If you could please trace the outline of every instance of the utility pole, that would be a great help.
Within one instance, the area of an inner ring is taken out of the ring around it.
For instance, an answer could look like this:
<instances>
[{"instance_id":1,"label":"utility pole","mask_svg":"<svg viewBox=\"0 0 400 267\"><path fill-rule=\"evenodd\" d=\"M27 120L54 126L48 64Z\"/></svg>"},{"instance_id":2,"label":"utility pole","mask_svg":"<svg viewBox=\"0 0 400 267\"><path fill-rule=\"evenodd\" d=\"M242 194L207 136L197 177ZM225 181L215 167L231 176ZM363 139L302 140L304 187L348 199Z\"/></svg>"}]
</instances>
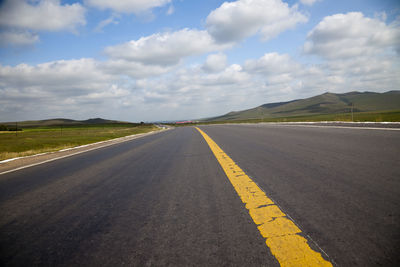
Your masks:
<instances>
[{"instance_id":1,"label":"utility pole","mask_svg":"<svg viewBox=\"0 0 400 267\"><path fill-rule=\"evenodd\" d=\"M352 104L351 109L352 122L354 122L354 118L353 113L354 103L350 103Z\"/></svg>"},{"instance_id":2,"label":"utility pole","mask_svg":"<svg viewBox=\"0 0 400 267\"><path fill-rule=\"evenodd\" d=\"M354 122L354 114L353 116L354 103L352 102L347 105L350 106L351 117L351 121Z\"/></svg>"}]
</instances>

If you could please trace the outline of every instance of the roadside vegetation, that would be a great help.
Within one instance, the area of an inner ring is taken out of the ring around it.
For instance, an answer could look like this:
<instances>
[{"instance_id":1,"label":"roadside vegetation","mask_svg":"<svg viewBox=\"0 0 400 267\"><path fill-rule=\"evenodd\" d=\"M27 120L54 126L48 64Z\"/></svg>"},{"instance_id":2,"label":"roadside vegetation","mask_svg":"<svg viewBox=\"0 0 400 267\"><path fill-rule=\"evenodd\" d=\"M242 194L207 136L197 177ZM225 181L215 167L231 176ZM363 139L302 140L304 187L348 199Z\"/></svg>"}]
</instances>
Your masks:
<instances>
[{"instance_id":1,"label":"roadside vegetation","mask_svg":"<svg viewBox=\"0 0 400 267\"><path fill-rule=\"evenodd\" d=\"M0 133L0 160L3 160L17 157L33 155L35 154L54 151L97 142L135 134L149 132L157 129L157 127L151 124L115 123L110 124L96 124L68 125L37 127L22 127L18 126L18 131L12 131L3 129Z\"/></svg>"},{"instance_id":2,"label":"roadside vegetation","mask_svg":"<svg viewBox=\"0 0 400 267\"><path fill-rule=\"evenodd\" d=\"M315 122L324 121L361 122L400 122L400 111L389 111L387 112L354 112L353 115L350 113L326 114L320 114L304 116L294 116L271 118L260 118L238 119L225 120L205 121L197 121L194 123L170 124L172 126L180 126L212 124L237 123L250 123L273 122Z\"/></svg>"},{"instance_id":3,"label":"roadside vegetation","mask_svg":"<svg viewBox=\"0 0 400 267\"><path fill-rule=\"evenodd\" d=\"M354 113L354 121L399 121L400 103L400 91L391 91L386 93L358 92L351 92L342 94L324 93L324 94L308 98L276 103L270 103L246 110L237 111L233 111L221 116L205 119L204 121L210 121L251 120L274 121L291 120L289 121L321 120L352 121L351 113Z\"/></svg>"}]
</instances>

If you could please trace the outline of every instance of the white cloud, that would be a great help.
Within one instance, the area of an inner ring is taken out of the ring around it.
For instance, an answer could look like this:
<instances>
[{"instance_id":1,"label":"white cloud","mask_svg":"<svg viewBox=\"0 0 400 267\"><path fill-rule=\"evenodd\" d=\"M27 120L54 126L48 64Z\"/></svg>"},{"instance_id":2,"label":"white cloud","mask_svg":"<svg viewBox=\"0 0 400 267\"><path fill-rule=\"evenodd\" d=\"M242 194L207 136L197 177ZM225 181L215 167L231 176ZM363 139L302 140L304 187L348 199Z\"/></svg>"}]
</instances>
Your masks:
<instances>
[{"instance_id":1,"label":"white cloud","mask_svg":"<svg viewBox=\"0 0 400 267\"><path fill-rule=\"evenodd\" d=\"M217 72L221 71L226 68L227 62L227 58L225 54L219 53L217 54L212 54L207 57L206 61L202 67L206 72Z\"/></svg>"},{"instance_id":2,"label":"white cloud","mask_svg":"<svg viewBox=\"0 0 400 267\"><path fill-rule=\"evenodd\" d=\"M91 99L102 99L119 98L128 96L130 93L128 89L122 88L115 84L111 84L111 86L106 90L97 92L89 93L86 97L86 98Z\"/></svg>"},{"instance_id":3,"label":"white cloud","mask_svg":"<svg viewBox=\"0 0 400 267\"><path fill-rule=\"evenodd\" d=\"M6 117L12 117L16 114L39 118L61 116L80 118L86 118L94 115L125 120L190 119L217 115L230 111L254 107L261 104L311 96L329 91L334 92L346 92L354 90L388 91L400 88L400 62L394 51L399 46L398 25L396 21L386 25L382 20L365 18L361 13L337 14L325 18L309 33L305 50L309 54L321 56L318 65L308 65L298 62L289 55L272 52L258 58L246 60L244 64L228 64L227 56L219 51L230 47L232 43L218 44L208 31L185 29L174 32L158 33L122 44L106 48L105 52L110 58L104 61L85 58L74 60L63 60L34 65L0 66L0 113ZM186 57L211 53L204 62L187 67L179 63ZM362 53L352 50L355 45Z\"/></svg>"},{"instance_id":4,"label":"white cloud","mask_svg":"<svg viewBox=\"0 0 400 267\"><path fill-rule=\"evenodd\" d=\"M120 15L114 14L112 16L106 19L101 21L96 27L94 30L96 32L103 32L103 28L107 26L108 25L113 24L115 25L119 23L118 19Z\"/></svg>"},{"instance_id":5,"label":"white cloud","mask_svg":"<svg viewBox=\"0 0 400 267\"><path fill-rule=\"evenodd\" d=\"M382 21L386 21L387 20L387 16L386 12L382 11L383 12L374 12L374 17Z\"/></svg>"},{"instance_id":6,"label":"white cloud","mask_svg":"<svg viewBox=\"0 0 400 267\"><path fill-rule=\"evenodd\" d=\"M4 27L8 27L33 30L38 31L56 31L65 30L74 31L78 25L85 25L85 8L78 3L61 5L59 0L23 1L25 0L5 0L0 9L0 25Z\"/></svg>"},{"instance_id":7,"label":"white cloud","mask_svg":"<svg viewBox=\"0 0 400 267\"><path fill-rule=\"evenodd\" d=\"M0 34L1 43L4 45L30 45L39 41L39 37L38 32L43 31L61 31L65 30L75 32L77 27L86 24L85 17L85 8L78 3L61 5L60 0L41 0L37 1L19 0L5 0L0 6L0 25L1 29Z\"/></svg>"},{"instance_id":8,"label":"white cloud","mask_svg":"<svg viewBox=\"0 0 400 267\"><path fill-rule=\"evenodd\" d=\"M323 68L325 77L329 78L328 82L325 86L331 85L334 91L340 92L353 91L379 91L381 92L393 90L398 90L400 87L400 78L398 74L400 71L400 65L396 58L388 57L380 57L379 55L372 57L358 57L351 60L330 60L320 66L322 70ZM342 81L336 84L332 82L335 81Z\"/></svg>"},{"instance_id":9,"label":"white cloud","mask_svg":"<svg viewBox=\"0 0 400 267\"><path fill-rule=\"evenodd\" d=\"M137 83L138 90L136 93L142 95L140 102L154 113L162 114L163 119L190 119L197 118L219 114L225 110L238 107L241 105L251 105L253 99L252 94L257 86L249 79L250 77L247 73L243 72L241 65L233 64L216 73L204 72L199 65L186 68L181 68L172 75L166 75L154 80L150 79L142 80Z\"/></svg>"},{"instance_id":10,"label":"white cloud","mask_svg":"<svg viewBox=\"0 0 400 267\"><path fill-rule=\"evenodd\" d=\"M304 51L309 54L315 54L327 59L343 59L361 56L372 56L381 55L386 52L391 52L388 50L396 50L400 53L400 28L397 22L388 25L378 19L366 18L361 12L352 12L345 14L337 14L326 17L308 34L306 43L304 46Z\"/></svg>"},{"instance_id":11,"label":"white cloud","mask_svg":"<svg viewBox=\"0 0 400 267\"><path fill-rule=\"evenodd\" d=\"M307 41L304 46L304 51L306 54L317 55L323 60L319 67L323 73L318 80L321 81L323 76L326 82L319 82L319 86L333 92L343 92L356 90L361 91L378 91L383 92L400 88L400 78L398 78L400 71L399 57L400 47L400 32L399 21L396 20L389 24L377 18L371 18L365 17L361 12L353 12L345 14L337 14L326 17L308 34Z\"/></svg>"},{"instance_id":12,"label":"white cloud","mask_svg":"<svg viewBox=\"0 0 400 267\"><path fill-rule=\"evenodd\" d=\"M171 2L171 0L111 0L113 1L107 0L85 0L85 4L101 9L111 9L114 11L121 13L133 13L137 14L151 9L156 7L160 7L165 5Z\"/></svg>"},{"instance_id":13,"label":"white cloud","mask_svg":"<svg viewBox=\"0 0 400 267\"><path fill-rule=\"evenodd\" d=\"M186 29L174 32L159 33L148 36L119 45L107 47L105 51L106 54L115 59L123 59L129 61L139 62L143 64L162 65L174 65L180 62L181 59L188 56L197 55L208 52L225 49L230 46L216 44L210 35L205 31Z\"/></svg>"},{"instance_id":14,"label":"white cloud","mask_svg":"<svg viewBox=\"0 0 400 267\"><path fill-rule=\"evenodd\" d=\"M43 91L54 92L58 90L65 90L65 93L72 92L72 94L76 94L78 89L81 91L90 90L94 88L100 88L103 83L111 79L111 76L106 73L100 71L100 63L92 59L83 58L78 60L63 60L44 63L33 66L25 64L20 64L14 67L8 66L0 66L0 86L15 88L32 88L36 87Z\"/></svg>"},{"instance_id":15,"label":"white cloud","mask_svg":"<svg viewBox=\"0 0 400 267\"><path fill-rule=\"evenodd\" d=\"M140 104L144 96L142 92L136 93L135 79L141 79L147 77L153 77L165 73L171 69L153 65L143 65L139 63L120 60L99 61L88 58L84 58L77 60L63 60L48 62L36 65L20 64L16 66L0 66L0 110L5 117L23 116L23 118L44 118L58 116L65 116L79 118L85 118L96 115L96 116L109 117L112 112L121 112L121 108L128 108L132 105ZM126 117L123 119L132 120L134 119ZM85 104L85 110L80 109Z\"/></svg>"},{"instance_id":16,"label":"white cloud","mask_svg":"<svg viewBox=\"0 0 400 267\"><path fill-rule=\"evenodd\" d=\"M339 93L351 91L374 91L383 92L391 90L397 90L400 86L400 78L398 74L400 70L400 64L396 58L376 56L356 57L345 59L327 60L317 65L305 65L295 61L288 54L268 53L258 59L247 60L244 65L243 70L251 75L251 79L262 81L266 86L262 90L270 96L276 96L278 100L288 100L301 97L308 97L329 91ZM290 98L286 97L290 94Z\"/></svg>"},{"instance_id":17,"label":"white cloud","mask_svg":"<svg viewBox=\"0 0 400 267\"><path fill-rule=\"evenodd\" d=\"M140 63L146 65L172 66L180 63L183 58L210 52L221 51L233 46L235 42L259 32L260 32L264 39L270 38L287 29L294 27L297 23L307 21L306 17L297 11L296 5L291 7L279 0L269 0L265 1L257 0L240 0L240 1L222 4L219 8L211 12L207 19L207 30L185 29L173 32L158 33L125 43L107 47L104 52L113 59ZM210 70L213 69L206 63L203 68Z\"/></svg>"},{"instance_id":18,"label":"white cloud","mask_svg":"<svg viewBox=\"0 0 400 267\"><path fill-rule=\"evenodd\" d=\"M161 75L166 73L172 70L173 68L169 66L152 65L148 65L133 61L129 61L121 59L117 59L113 60L109 60L101 64L101 69L105 72L116 76L121 75L129 76L131 78L139 79L147 77L153 77Z\"/></svg>"},{"instance_id":19,"label":"white cloud","mask_svg":"<svg viewBox=\"0 0 400 267\"><path fill-rule=\"evenodd\" d=\"M290 7L285 3L280 0L240 0L233 2L225 2L218 8L210 13L206 21L207 31L219 42L237 42L255 34L260 33L263 39L267 40L276 36L280 33L288 29L294 28L299 23L307 22L307 17L298 11L296 5Z\"/></svg>"},{"instance_id":20,"label":"white cloud","mask_svg":"<svg viewBox=\"0 0 400 267\"><path fill-rule=\"evenodd\" d=\"M175 10L173 5L170 5L166 13L168 15L172 15L173 14Z\"/></svg>"},{"instance_id":21,"label":"white cloud","mask_svg":"<svg viewBox=\"0 0 400 267\"><path fill-rule=\"evenodd\" d=\"M130 94L129 87L129 83L125 83L123 79L118 75L110 73L103 69L102 63L88 58L83 58L78 60L63 60L34 65L21 64L14 67L0 65L0 109L3 115L11 118L21 116L24 118L46 118L59 116L64 117L87 118L96 114L101 114L107 117L107 112L102 112L105 106L109 111L115 107L121 107L124 98ZM85 110L81 110L84 104Z\"/></svg>"},{"instance_id":22,"label":"white cloud","mask_svg":"<svg viewBox=\"0 0 400 267\"><path fill-rule=\"evenodd\" d=\"M39 39L38 35L27 31L9 30L11 31L6 31L0 32L0 44L3 45L10 45L8 44L17 45L31 45L39 41Z\"/></svg>"},{"instance_id":23,"label":"white cloud","mask_svg":"<svg viewBox=\"0 0 400 267\"><path fill-rule=\"evenodd\" d=\"M258 74L265 74L265 75L281 73L289 73L299 69L300 68L299 64L293 61L288 54L268 53L259 58L255 60L253 59L247 60L244 65L244 69L248 72Z\"/></svg>"},{"instance_id":24,"label":"white cloud","mask_svg":"<svg viewBox=\"0 0 400 267\"><path fill-rule=\"evenodd\" d=\"M243 67L238 64L232 64L224 69L223 71L218 73L206 75L207 76L203 76L203 80L205 85L211 85L215 86L220 85L229 85L231 86L237 84L237 85L242 84L249 81L250 76L245 72L244 73L242 68Z\"/></svg>"},{"instance_id":25,"label":"white cloud","mask_svg":"<svg viewBox=\"0 0 400 267\"><path fill-rule=\"evenodd\" d=\"M280 54L275 52L273 53L267 53L260 58L247 60L244 65L244 71L252 75L252 79L257 79L265 86L260 88L261 92L259 93L271 97L277 96L282 98L278 100L288 100L282 96L288 95L292 95L293 98L297 98L301 95L300 91L304 90L303 86L304 80L307 80L307 71L308 67L302 65L294 60L287 54Z\"/></svg>"},{"instance_id":26,"label":"white cloud","mask_svg":"<svg viewBox=\"0 0 400 267\"><path fill-rule=\"evenodd\" d=\"M126 61L137 62L141 64L167 66L178 64L185 57L223 50L233 46L236 42L259 32L265 40L273 37L283 31L294 27L297 23L304 22L308 19L305 16L297 11L297 6L290 7L285 3L279 0L242 0L234 2L226 2L218 8L210 13L207 19L207 30L199 30L186 28L175 32L158 33L125 43L105 48L105 53L112 58ZM205 69L211 70L211 65L206 63ZM212 57L209 60L219 60Z\"/></svg>"},{"instance_id":27,"label":"white cloud","mask_svg":"<svg viewBox=\"0 0 400 267\"><path fill-rule=\"evenodd\" d=\"M182 65L174 66L147 65L139 62L120 59L113 59L102 61L86 58L75 60L63 60L34 65L21 64L14 67L0 65L0 110L2 115L10 118L19 114L23 117L38 118L65 116L84 119L95 115L104 117L139 121L144 120L191 119L217 115L231 111L254 107L266 103L282 101L311 96L329 91L334 92L347 92L353 90L389 91L400 88L399 65L396 59L363 57L352 60L330 60L314 66L305 65L297 62L287 54L268 53L259 58L247 60L242 66L238 64L227 65L226 55L220 54L210 54L204 63L187 67ZM217 67L211 71L204 69L206 65Z\"/></svg>"},{"instance_id":28,"label":"white cloud","mask_svg":"<svg viewBox=\"0 0 400 267\"><path fill-rule=\"evenodd\" d=\"M302 4L311 6L312 5L317 1L319 0L300 0L300 1Z\"/></svg>"},{"instance_id":29,"label":"white cloud","mask_svg":"<svg viewBox=\"0 0 400 267\"><path fill-rule=\"evenodd\" d=\"M227 107L235 101L236 105L247 101L245 97L255 87L240 65L235 64L226 67L217 73L207 73L202 70L200 65L190 68L182 67L159 77L145 75L155 75L156 72L165 73L165 69L155 65L140 65L135 62L113 60L102 62L91 59L82 59L78 60L63 60L34 65L21 64L14 67L0 65L0 109L3 115L9 117L18 116L42 118L46 117L63 116L82 118L94 116L90 114L106 117L117 113L131 114L119 119L133 120L160 119L170 119L186 117L211 115L213 111L218 115L220 104ZM84 111L80 108L85 105Z\"/></svg>"}]
</instances>

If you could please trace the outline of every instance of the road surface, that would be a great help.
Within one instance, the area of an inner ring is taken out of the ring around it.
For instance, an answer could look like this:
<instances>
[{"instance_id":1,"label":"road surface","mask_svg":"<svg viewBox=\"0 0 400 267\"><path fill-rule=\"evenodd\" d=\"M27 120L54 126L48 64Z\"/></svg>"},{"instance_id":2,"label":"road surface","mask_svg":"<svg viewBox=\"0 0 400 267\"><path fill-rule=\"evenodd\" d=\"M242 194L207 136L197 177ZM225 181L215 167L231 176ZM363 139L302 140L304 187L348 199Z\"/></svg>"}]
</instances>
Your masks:
<instances>
[{"instance_id":1,"label":"road surface","mask_svg":"<svg viewBox=\"0 0 400 267\"><path fill-rule=\"evenodd\" d=\"M0 264L7 266L46 265L161 266L279 266L279 262L266 244L257 227L202 135L193 127L183 127L5 174L0 176ZM299 226L313 248L336 266L394 266L399 264L400 238L400 131L269 125L220 125L199 127L212 138L235 163Z\"/></svg>"}]
</instances>

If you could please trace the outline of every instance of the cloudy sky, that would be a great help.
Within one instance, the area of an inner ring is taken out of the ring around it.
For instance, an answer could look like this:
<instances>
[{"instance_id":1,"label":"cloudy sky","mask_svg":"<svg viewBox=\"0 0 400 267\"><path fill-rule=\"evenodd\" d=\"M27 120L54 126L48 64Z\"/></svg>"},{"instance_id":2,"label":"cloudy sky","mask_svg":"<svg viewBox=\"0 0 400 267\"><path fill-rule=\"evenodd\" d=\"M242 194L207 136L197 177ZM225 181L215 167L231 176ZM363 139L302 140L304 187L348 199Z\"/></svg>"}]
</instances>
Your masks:
<instances>
[{"instance_id":1,"label":"cloudy sky","mask_svg":"<svg viewBox=\"0 0 400 267\"><path fill-rule=\"evenodd\" d=\"M327 92L369 91L382 92L400 89L400 2L395 0L242 0L227 2L216 0L85 0L81 1L45 0L1 0L0 5L0 121L43 119L59 117L77 119L98 117L129 121L146 121L192 119L213 116L253 107L266 103L304 98Z\"/></svg>"}]
</instances>

